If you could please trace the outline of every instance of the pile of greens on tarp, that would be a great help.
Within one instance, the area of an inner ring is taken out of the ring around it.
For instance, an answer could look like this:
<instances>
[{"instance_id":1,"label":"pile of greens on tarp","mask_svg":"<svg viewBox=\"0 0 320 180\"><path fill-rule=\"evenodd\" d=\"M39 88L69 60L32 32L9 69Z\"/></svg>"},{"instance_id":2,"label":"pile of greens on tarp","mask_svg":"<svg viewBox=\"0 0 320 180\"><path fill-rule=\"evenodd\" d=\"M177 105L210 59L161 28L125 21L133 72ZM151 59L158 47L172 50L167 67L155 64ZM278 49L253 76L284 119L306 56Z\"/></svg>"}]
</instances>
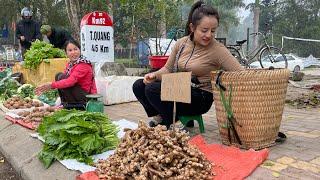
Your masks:
<instances>
[{"instance_id":1,"label":"pile of greens on tarp","mask_svg":"<svg viewBox=\"0 0 320 180\"><path fill-rule=\"evenodd\" d=\"M50 90L43 93L38 97L39 100L51 106L54 106L57 99L59 95L58 94L58 90L54 89L55 90Z\"/></svg>"},{"instance_id":2,"label":"pile of greens on tarp","mask_svg":"<svg viewBox=\"0 0 320 180\"><path fill-rule=\"evenodd\" d=\"M6 69L6 70L2 72L2 77L0 81L0 101L6 100L7 99L11 97L17 93L17 90L20 85L21 87L21 84L11 77L12 72L11 71L10 69Z\"/></svg>"},{"instance_id":3,"label":"pile of greens on tarp","mask_svg":"<svg viewBox=\"0 0 320 180\"><path fill-rule=\"evenodd\" d=\"M24 58L24 67L27 68L32 69L36 69L41 63L44 59L61 58L66 56L64 51L58 48L53 48L55 47L51 44L45 42L43 41L37 40L34 42L32 42L32 44L29 50L25 53Z\"/></svg>"},{"instance_id":4,"label":"pile of greens on tarp","mask_svg":"<svg viewBox=\"0 0 320 180\"><path fill-rule=\"evenodd\" d=\"M12 73L10 68L6 68L5 70L1 71L0 72L0 80L1 80L8 76L9 73L11 76L11 72Z\"/></svg>"},{"instance_id":5,"label":"pile of greens on tarp","mask_svg":"<svg viewBox=\"0 0 320 180\"><path fill-rule=\"evenodd\" d=\"M29 84L24 84L17 89L17 93L20 97L25 98L29 97L29 98L33 99L35 96L34 92L35 88L33 85Z\"/></svg>"},{"instance_id":6,"label":"pile of greens on tarp","mask_svg":"<svg viewBox=\"0 0 320 180\"><path fill-rule=\"evenodd\" d=\"M39 154L39 158L44 164L46 168L50 167L54 160L72 159L76 159L81 162L85 162L87 164L92 164L93 160L92 155L98 154L116 148L119 142L119 138L116 136L119 130L117 126L110 121L106 115L101 113L72 110L64 110L64 109L54 113L53 115L45 117L39 126L37 131L44 138L45 142L43 147Z\"/></svg>"}]
</instances>

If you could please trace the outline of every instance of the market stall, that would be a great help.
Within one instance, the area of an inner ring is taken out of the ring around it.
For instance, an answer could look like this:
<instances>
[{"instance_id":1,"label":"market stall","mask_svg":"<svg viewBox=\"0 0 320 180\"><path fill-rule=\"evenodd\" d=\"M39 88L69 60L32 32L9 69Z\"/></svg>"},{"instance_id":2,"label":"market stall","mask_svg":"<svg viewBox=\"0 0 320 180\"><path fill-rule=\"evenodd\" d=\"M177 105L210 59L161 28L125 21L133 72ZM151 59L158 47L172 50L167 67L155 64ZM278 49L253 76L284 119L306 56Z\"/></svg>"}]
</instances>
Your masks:
<instances>
[{"instance_id":1,"label":"market stall","mask_svg":"<svg viewBox=\"0 0 320 180\"><path fill-rule=\"evenodd\" d=\"M40 63L40 64L37 69L30 69L23 67L20 63L16 63L12 68L13 73L18 73L18 72L22 73L24 83L33 84L31 85L37 86L46 83L51 82L55 80L55 75L59 72L63 72L65 68L66 62L69 60L66 58L56 58L52 59L47 59Z\"/></svg>"}]
</instances>

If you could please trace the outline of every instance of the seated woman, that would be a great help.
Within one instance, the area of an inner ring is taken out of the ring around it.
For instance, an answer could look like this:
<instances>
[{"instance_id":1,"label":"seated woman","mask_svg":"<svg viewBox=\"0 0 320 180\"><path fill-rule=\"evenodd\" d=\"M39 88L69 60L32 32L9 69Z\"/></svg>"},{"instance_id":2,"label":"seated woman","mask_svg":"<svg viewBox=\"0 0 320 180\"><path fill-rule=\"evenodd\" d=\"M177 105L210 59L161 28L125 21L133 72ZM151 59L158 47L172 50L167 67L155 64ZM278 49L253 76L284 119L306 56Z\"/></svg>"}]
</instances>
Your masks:
<instances>
[{"instance_id":1,"label":"seated woman","mask_svg":"<svg viewBox=\"0 0 320 180\"><path fill-rule=\"evenodd\" d=\"M161 101L161 74L172 73L180 71L185 71L192 72L192 83L197 85L192 87L191 92L191 104L183 103L177 103L177 116L182 115L199 115L208 112L213 102L213 97L210 79L210 72L214 70L218 70L222 69L228 71L234 71L243 69L236 59L227 49L224 45L220 43L214 38L219 24L219 13L213 8L200 1L198 1L192 6L186 26L186 36L177 41L164 67L157 71L146 74L143 79L137 80L133 85L133 91L138 100L142 105L147 113L148 117L154 117L154 121L149 122L150 127L159 124L166 125L168 129L173 122L173 102ZM193 122L186 124L193 127Z\"/></svg>"},{"instance_id":2,"label":"seated woman","mask_svg":"<svg viewBox=\"0 0 320 180\"><path fill-rule=\"evenodd\" d=\"M87 100L86 95L91 94L96 94L97 90L94 78L94 72L90 61L86 59L80 55L80 47L79 43L72 39L65 42L65 50L66 54L69 59L64 73L58 73L55 78L55 82L45 84L40 86L35 89L37 96L48 90L53 89L58 89L59 94L62 103L64 107L68 109L72 108L84 110Z\"/></svg>"}]
</instances>

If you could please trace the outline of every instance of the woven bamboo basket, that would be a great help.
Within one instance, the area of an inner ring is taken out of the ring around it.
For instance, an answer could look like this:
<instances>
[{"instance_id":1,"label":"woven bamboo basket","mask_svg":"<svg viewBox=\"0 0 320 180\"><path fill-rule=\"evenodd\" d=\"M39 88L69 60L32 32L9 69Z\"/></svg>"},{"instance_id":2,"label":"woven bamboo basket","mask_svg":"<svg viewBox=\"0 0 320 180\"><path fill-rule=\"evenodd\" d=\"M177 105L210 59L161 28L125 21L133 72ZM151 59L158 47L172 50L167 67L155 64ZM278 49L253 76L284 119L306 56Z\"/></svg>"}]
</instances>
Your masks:
<instances>
[{"instance_id":1,"label":"woven bamboo basket","mask_svg":"<svg viewBox=\"0 0 320 180\"><path fill-rule=\"evenodd\" d=\"M274 145L281 123L287 89L289 76L289 70L285 69L276 69L272 70L262 69L248 69L250 70L231 72L223 72L219 79L222 85L226 87L225 96L227 100L231 84L232 90L231 101L231 105L234 116L239 125L235 125L236 130L242 143L242 146L237 142L235 136L231 132L231 142L229 141L228 130L225 125L227 121L227 115L224 107L222 103L219 89L215 85L218 72L214 71L211 72L211 76L217 120L222 143L228 145L234 145L241 148L248 149L260 149Z\"/></svg>"}]
</instances>

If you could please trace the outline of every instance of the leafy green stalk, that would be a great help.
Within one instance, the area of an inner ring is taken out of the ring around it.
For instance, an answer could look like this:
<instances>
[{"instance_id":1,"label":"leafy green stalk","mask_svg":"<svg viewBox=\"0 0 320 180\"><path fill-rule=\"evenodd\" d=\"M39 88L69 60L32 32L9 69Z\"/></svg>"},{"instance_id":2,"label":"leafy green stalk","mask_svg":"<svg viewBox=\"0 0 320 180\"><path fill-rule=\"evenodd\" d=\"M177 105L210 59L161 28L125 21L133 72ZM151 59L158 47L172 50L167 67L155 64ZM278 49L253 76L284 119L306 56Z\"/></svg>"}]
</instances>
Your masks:
<instances>
[{"instance_id":1,"label":"leafy green stalk","mask_svg":"<svg viewBox=\"0 0 320 180\"><path fill-rule=\"evenodd\" d=\"M55 58L66 57L66 56L63 50L56 48L51 44L45 42L43 41L37 40L34 42L32 42L32 44L29 50L25 53L24 62L24 67L31 69L35 69L42 63L44 59L50 59Z\"/></svg>"},{"instance_id":2,"label":"leafy green stalk","mask_svg":"<svg viewBox=\"0 0 320 180\"><path fill-rule=\"evenodd\" d=\"M3 79L0 82L0 100L5 100L11 97L17 93L17 90L20 85L16 80L12 79L12 77L7 77Z\"/></svg>"},{"instance_id":3,"label":"leafy green stalk","mask_svg":"<svg viewBox=\"0 0 320 180\"><path fill-rule=\"evenodd\" d=\"M233 118L233 113L231 105L232 88L231 84L230 86L229 84L229 89L230 89L229 93L228 100L226 100L224 91L220 88L219 87L221 101L226 112L228 121L227 121L225 126L227 127L225 128L229 128L230 127L229 120Z\"/></svg>"},{"instance_id":4,"label":"leafy green stalk","mask_svg":"<svg viewBox=\"0 0 320 180\"><path fill-rule=\"evenodd\" d=\"M73 110L61 110L56 112L52 115L44 118L38 129L39 134L45 139L45 145L39 154L39 158L44 164L47 169L55 159L61 160L66 159L76 159L79 161L89 164L93 163L92 155L101 153L107 150L115 149L119 142L117 135L119 128L110 121L107 116L101 113L89 112Z\"/></svg>"}]
</instances>

